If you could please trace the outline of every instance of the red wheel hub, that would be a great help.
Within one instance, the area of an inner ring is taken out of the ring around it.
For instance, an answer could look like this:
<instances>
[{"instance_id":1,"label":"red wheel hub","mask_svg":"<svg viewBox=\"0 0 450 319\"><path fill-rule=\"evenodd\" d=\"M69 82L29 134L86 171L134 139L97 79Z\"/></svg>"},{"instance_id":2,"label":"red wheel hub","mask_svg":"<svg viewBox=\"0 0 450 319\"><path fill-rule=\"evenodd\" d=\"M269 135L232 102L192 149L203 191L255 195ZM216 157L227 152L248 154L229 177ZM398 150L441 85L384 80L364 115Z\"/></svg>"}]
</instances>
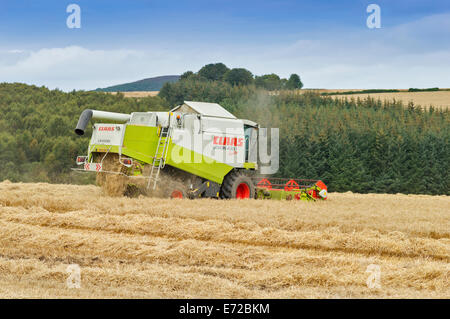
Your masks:
<instances>
[{"instance_id":1,"label":"red wheel hub","mask_svg":"<svg viewBox=\"0 0 450 319\"><path fill-rule=\"evenodd\" d=\"M179 190L174 190L171 195L171 198L183 198L183 193Z\"/></svg>"},{"instance_id":2,"label":"red wheel hub","mask_svg":"<svg viewBox=\"0 0 450 319\"><path fill-rule=\"evenodd\" d=\"M236 190L236 198L241 199L250 198L250 188L247 183L243 183L239 184Z\"/></svg>"}]
</instances>

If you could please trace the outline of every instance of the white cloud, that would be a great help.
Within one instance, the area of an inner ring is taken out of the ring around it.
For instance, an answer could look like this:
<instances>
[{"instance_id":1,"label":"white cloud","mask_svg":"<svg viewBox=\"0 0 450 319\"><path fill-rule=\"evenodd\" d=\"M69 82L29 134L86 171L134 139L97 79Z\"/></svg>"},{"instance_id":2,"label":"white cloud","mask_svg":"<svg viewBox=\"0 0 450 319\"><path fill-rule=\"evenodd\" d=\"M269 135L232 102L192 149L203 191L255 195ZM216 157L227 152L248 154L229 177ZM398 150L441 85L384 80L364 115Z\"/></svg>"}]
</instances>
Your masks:
<instances>
[{"instance_id":1,"label":"white cloud","mask_svg":"<svg viewBox=\"0 0 450 319\"><path fill-rule=\"evenodd\" d=\"M7 51L0 51L0 82L22 82L66 90L79 89L90 89L128 82L159 75L180 74L187 70L197 71L204 64L214 62L223 62L230 67L245 67L256 74L275 73L285 77L292 73L299 73L307 87L326 88L376 88L441 87L450 87L450 41L443 41L450 38L450 14L443 14L427 17L399 26L377 30L364 29L342 33L338 30L325 34L311 33L308 37L282 45L265 42L258 45L246 45L203 43L180 44L176 42L160 44L154 43L152 47L138 50L123 49L107 50L93 50L78 46L72 46L60 48L46 48L34 51L25 51L18 49Z\"/></svg>"},{"instance_id":2,"label":"white cloud","mask_svg":"<svg viewBox=\"0 0 450 319\"><path fill-rule=\"evenodd\" d=\"M22 53L25 51L23 50L22 50L15 49L11 50L6 51L9 53L16 54Z\"/></svg>"},{"instance_id":3,"label":"white cloud","mask_svg":"<svg viewBox=\"0 0 450 319\"><path fill-rule=\"evenodd\" d=\"M425 17L412 22L379 30L364 29L357 31L332 31L328 34L311 34L308 39L303 39L286 46L270 48L265 51L254 61L249 61L249 65L254 65L254 69L262 68L262 72L270 72L275 69L277 73L287 76L293 72L300 74L307 87L324 88L394 88L427 87L437 86L442 87L450 87L450 78L447 74L450 70L450 13ZM261 59L265 62L261 68Z\"/></svg>"},{"instance_id":4,"label":"white cloud","mask_svg":"<svg viewBox=\"0 0 450 319\"><path fill-rule=\"evenodd\" d=\"M16 81L48 86L52 88L59 88L67 90L75 89L90 89L95 88L104 84L125 79L133 79L133 74L139 66L135 63L144 56L141 52L130 50L115 50L111 51L97 50L91 50L76 46L61 48L48 48L30 52L14 63L3 63L4 59L0 60L0 68L1 80L11 82Z\"/></svg>"}]
</instances>

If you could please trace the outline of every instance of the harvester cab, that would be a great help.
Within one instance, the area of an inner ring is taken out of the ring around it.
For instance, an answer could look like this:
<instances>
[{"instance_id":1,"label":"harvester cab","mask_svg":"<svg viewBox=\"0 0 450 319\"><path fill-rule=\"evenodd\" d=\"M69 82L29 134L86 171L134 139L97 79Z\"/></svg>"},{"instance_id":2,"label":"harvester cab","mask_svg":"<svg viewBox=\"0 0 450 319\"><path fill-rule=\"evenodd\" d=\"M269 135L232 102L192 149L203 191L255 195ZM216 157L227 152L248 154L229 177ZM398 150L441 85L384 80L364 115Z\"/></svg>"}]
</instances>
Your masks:
<instances>
[{"instance_id":1,"label":"harvester cab","mask_svg":"<svg viewBox=\"0 0 450 319\"><path fill-rule=\"evenodd\" d=\"M195 198L202 197L225 198L270 198L291 199L285 196L273 196L275 188L268 188L259 183L261 178L256 177L257 168L258 124L249 120L238 119L218 104L187 101L168 112L137 112L126 114L93 110L85 110L81 115L74 133L83 135L91 119L106 121L114 123L94 123L87 156L77 156L78 171L93 172L97 173L97 184L104 187L112 195L125 195L149 194L175 198ZM292 196L293 199L313 199L326 197L312 196ZM299 187L290 191L301 193L311 193L312 189L307 190ZM321 188L314 183L308 188L315 187L314 192L318 194L325 188ZM284 188L278 191L285 192Z\"/></svg>"}]
</instances>

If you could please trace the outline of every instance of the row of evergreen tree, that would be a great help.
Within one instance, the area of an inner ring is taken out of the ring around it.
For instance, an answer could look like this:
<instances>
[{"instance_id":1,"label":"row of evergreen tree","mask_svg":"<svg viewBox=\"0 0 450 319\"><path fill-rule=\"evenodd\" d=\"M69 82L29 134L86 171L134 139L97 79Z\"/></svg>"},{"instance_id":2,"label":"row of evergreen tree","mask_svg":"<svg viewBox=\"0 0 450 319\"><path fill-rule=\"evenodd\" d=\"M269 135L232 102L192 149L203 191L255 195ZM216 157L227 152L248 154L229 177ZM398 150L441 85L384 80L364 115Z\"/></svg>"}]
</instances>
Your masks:
<instances>
[{"instance_id":1,"label":"row of evergreen tree","mask_svg":"<svg viewBox=\"0 0 450 319\"><path fill-rule=\"evenodd\" d=\"M264 127L280 127L280 167L277 177L321 178L326 182L332 191L343 191L388 193L449 194L450 190L449 169L450 157L449 140L450 134L449 111L430 108L424 109L413 104L403 105L401 101L382 101L371 98L341 100L308 92L284 91L273 94L260 90L254 86L235 87L191 80L178 82L168 86L159 94L172 104L180 104L184 100L195 100L219 103L238 117L250 119L259 123Z\"/></svg>"},{"instance_id":2,"label":"row of evergreen tree","mask_svg":"<svg viewBox=\"0 0 450 319\"><path fill-rule=\"evenodd\" d=\"M68 93L56 90L16 83L12 84L2 83L0 87L0 148L0 180L8 179L12 181L35 182L39 181L59 183L87 183L96 180L89 174L71 174L70 168L74 166L76 155L86 154L92 132L90 126L83 137L75 136L74 130L81 112L86 108L116 112L130 113L136 111L141 111L169 109L169 105L165 100L158 97L153 97L138 99L126 98L120 93L116 95L100 92L93 92L75 91Z\"/></svg>"},{"instance_id":3,"label":"row of evergreen tree","mask_svg":"<svg viewBox=\"0 0 450 319\"><path fill-rule=\"evenodd\" d=\"M450 133L449 110L423 109L412 104L406 106L398 102L383 102L369 98L340 100L311 93L283 92L272 94L253 85L245 86L221 85L214 81L186 80L172 85L157 97L139 98L126 98L121 94L113 95L108 93L76 91L68 93L20 84L0 84L0 180L89 183L94 181L89 175L70 174L76 155L86 153L91 132L87 132L82 138L72 132L80 114L86 108L128 113L139 111L166 110L186 100L193 100L219 103L240 118L246 118L260 123L262 127L280 127L280 167L277 177L320 178L329 186L330 191L376 192L381 193L449 194Z\"/></svg>"}]
</instances>

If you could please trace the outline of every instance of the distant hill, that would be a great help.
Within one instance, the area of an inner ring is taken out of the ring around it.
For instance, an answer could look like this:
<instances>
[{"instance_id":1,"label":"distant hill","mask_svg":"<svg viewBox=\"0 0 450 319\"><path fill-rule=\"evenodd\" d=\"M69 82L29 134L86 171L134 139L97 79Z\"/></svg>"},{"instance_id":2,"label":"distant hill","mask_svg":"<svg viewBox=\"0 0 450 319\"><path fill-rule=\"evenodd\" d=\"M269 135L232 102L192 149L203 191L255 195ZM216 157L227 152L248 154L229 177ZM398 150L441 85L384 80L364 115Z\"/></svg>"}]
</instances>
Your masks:
<instances>
[{"instance_id":1,"label":"distant hill","mask_svg":"<svg viewBox=\"0 0 450 319\"><path fill-rule=\"evenodd\" d=\"M116 85L105 88L99 88L94 91L111 92L119 92L142 91L159 91L166 82L170 82L172 83L178 81L180 77L179 75L170 75L166 76L162 76L150 78L145 79L134 82Z\"/></svg>"}]
</instances>

